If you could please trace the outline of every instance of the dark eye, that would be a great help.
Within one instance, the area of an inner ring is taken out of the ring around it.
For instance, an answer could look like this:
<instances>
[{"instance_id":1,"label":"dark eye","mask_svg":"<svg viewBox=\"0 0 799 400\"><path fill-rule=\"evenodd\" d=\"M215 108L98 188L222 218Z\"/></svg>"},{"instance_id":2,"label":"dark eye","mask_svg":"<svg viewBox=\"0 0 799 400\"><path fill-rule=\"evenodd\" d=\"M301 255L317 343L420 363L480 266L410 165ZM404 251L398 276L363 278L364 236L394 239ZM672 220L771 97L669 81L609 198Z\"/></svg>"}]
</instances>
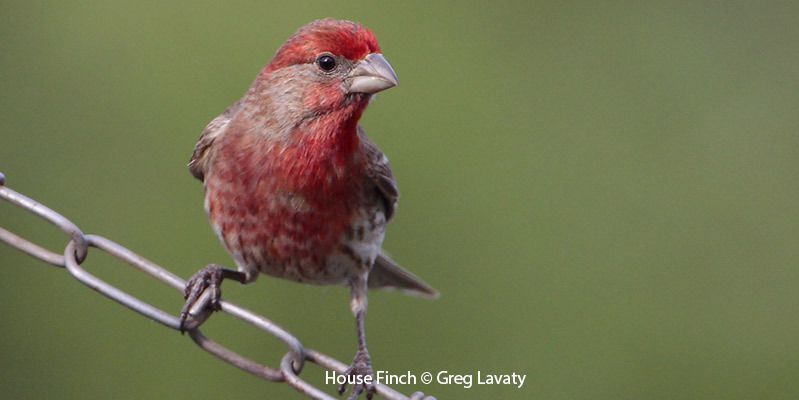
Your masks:
<instances>
[{"instance_id":1,"label":"dark eye","mask_svg":"<svg viewBox=\"0 0 799 400\"><path fill-rule=\"evenodd\" d=\"M336 62L335 58L329 55L322 55L317 58L316 62L320 69L327 72L332 71L336 66Z\"/></svg>"}]
</instances>

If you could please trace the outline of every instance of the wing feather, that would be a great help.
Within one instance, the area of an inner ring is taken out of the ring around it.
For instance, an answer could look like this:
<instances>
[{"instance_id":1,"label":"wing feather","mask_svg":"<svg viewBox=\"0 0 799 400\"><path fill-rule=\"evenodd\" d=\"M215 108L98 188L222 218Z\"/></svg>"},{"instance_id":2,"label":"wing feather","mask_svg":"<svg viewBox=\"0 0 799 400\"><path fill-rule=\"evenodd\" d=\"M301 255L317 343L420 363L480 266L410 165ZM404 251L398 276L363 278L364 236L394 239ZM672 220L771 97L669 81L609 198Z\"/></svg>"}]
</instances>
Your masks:
<instances>
[{"instance_id":1,"label":"wing feather","mask_svg":"<svg viewBox=\"0 0 799 400\"><path fill-rule=\"evenodd\" d=\"M216 139L220 137L225 132L228 125L233 116L239 110L241 103L241 99L230 106L221 114L212 120L205 128L196 144L192 155L188 165L189 170L193 176L202 181L203 181L207 169L209 150Z\"/></svg>"},{"instance_id":2,"label":"wing feather","mask_svg":"<svg viewBox=\"0 0 799 400\"><path fill-rule=\"evenodd\" d=\"M363 129L359 125L358 132L363 153L367 160L367 178L376 188L385 206L385 213L387 222L392 217L397 206L399 195L399 191L390 166L389 160L385 155L368 137Z\"/></svg>"}]
</instances>

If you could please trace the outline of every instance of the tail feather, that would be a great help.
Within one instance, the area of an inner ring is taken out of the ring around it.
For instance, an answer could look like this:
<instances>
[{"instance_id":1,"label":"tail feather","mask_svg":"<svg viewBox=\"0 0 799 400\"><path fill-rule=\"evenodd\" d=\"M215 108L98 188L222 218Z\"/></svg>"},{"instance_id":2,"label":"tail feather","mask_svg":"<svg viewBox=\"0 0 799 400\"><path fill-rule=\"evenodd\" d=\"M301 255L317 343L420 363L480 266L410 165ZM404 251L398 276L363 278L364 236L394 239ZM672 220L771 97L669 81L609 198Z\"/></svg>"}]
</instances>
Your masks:
<instances>
[{"instance_id":1,"label":"tail feather","mask_svg":"<svg viewBox=\"0 0 799 400\"><path fill-rule=\"evenodd\" d=\"M419 278L399 265L388 257L385 253L381 252L376 259L372 270L369 276L368 285L370 288L393 289L399 290L409 294L434 299L439 298L439 292Z\"/></svg>"}]
</instances>

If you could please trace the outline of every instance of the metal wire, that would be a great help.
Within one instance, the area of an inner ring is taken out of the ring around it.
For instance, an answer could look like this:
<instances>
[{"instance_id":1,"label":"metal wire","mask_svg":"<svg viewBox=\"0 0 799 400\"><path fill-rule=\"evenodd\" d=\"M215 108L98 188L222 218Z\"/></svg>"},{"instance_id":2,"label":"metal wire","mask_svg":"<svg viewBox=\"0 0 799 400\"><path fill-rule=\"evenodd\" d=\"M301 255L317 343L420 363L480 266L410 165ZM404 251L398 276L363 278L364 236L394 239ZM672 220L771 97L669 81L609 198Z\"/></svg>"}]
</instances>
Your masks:
<instances>
[{"instance_id":1,"label":"metal wire","mask_svg":"<svg viewBox=\"0 0 799 400\"><path fill-rule=\"evenodd\" d=\"M177 276L119 244L101 236L84 234L76 225L58 213L30 198L7 187L5 176L0 172L0 198L39 217L62 230L69 238L62 255L56 253L0 227L0 240L29 255L56 267L65 267L74 278L90 288L127 308L176 331L180 330L179 318L149 304L107 283L91 274L81 267L91 248L105 252L160 281L182 292L186 282ZM343 374L349 366L329 356L303 346L296 337L277 324L266 318L225 300L221 300L221 310L266 332L282 341L288 348L277 369L256 362L217 343L203 335L199 327L211 314L207 305L210 300L210 291L205 291L190 312L193 317L186 328L189 336L199 347L220 359L244 371L268 381L285 383L312 399L333 400L336 399L303 380L299 375L306 361L314 363L328 370ZM408 397L382 384L376 384L377 394L389 400L436 400L431 396L426 396L418 391Z\"/></svg>"}]
</instances>

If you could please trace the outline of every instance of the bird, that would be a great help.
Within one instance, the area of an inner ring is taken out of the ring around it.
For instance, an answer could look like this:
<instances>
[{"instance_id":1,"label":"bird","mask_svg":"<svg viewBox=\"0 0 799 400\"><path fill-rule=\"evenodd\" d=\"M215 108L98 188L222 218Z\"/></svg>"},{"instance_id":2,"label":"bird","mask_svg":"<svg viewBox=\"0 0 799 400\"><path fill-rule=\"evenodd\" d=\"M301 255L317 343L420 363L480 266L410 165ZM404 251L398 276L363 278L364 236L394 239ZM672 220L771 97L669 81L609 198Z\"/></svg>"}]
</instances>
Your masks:
<instances>
[{"instance_id":1,"label":"bird","mask_svg":"<svg viewBox=\"0 0 799 400\"><path fill-rule=\"evenodd\" d=\"M358 349L345 375L356 378L349 399L357 399L364 391L369 400L375 392L374 379L362 379L375 374L366 342L365 323L368 288L395 289L427 298L438 298L439 292L391 259L382 249L386 226L396 213L399 191L387 157L366 134L358 121L375 94L398 85L397 75L383 54L372 31L357 22L327 18L306 24L288 38L258 75L241 99L235 102L206 126L194 148L188 167L192 175L203 182L205 209L212 229L237 266L235 270L211 263L190 278L184 291L185 304L180 313L181 331L185 329L190 310L204 290L211 290L211 307L218 310L222 280L231 279L244 284L252 283L262 274L297 282L320 285L344 285L350 288L350 308L355 320ZM346 381L339 389L339 395L346 391Z\"/></svg>"}]
</instances>

